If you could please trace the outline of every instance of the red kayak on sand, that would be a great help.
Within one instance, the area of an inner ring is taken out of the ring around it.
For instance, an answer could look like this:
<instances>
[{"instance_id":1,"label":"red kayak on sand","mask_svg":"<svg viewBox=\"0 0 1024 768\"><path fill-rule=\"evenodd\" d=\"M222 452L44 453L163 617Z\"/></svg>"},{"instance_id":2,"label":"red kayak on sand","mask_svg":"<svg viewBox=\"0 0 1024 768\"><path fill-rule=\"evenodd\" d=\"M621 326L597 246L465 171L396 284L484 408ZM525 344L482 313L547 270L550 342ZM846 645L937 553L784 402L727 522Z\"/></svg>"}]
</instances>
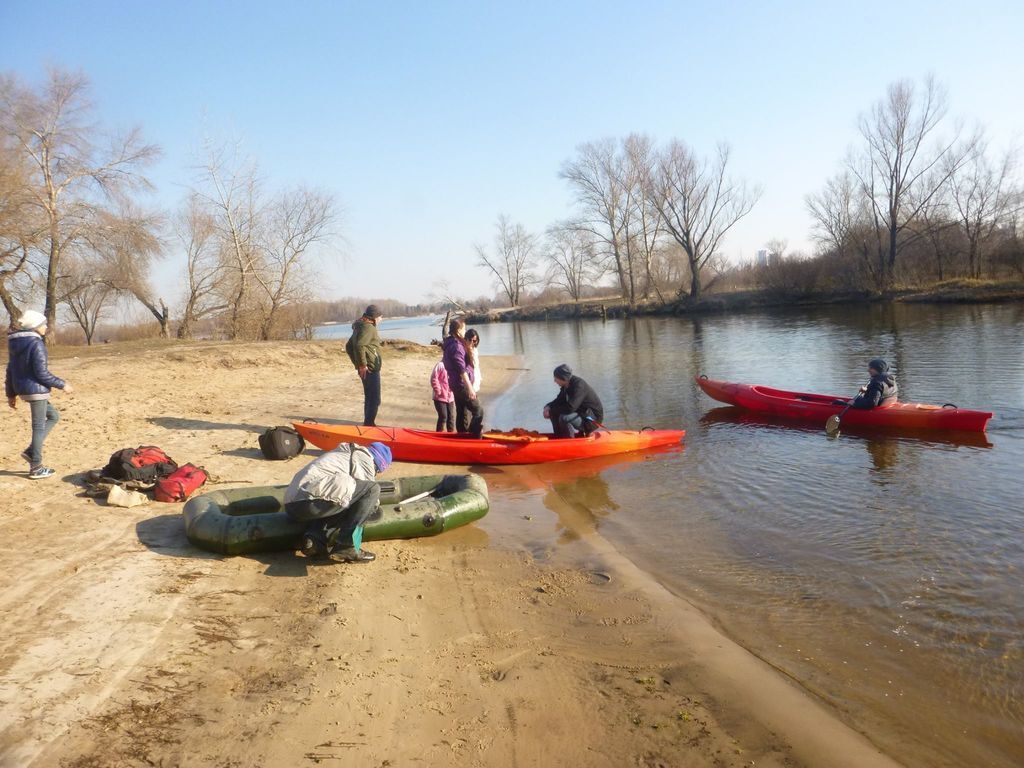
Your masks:
<instances>
[{"instance_id":1,"label":"red kayak on sand","mask_svg":"<svg viewBox=\"0 0 1024 768\"><path fill-rule=\"evenodd\" d=\"M445 433L396 427L370 427L326 424L311 422L292 422L305 440L322 449L331 450L343 441L366 445L380 441L390 446L395 461L452 464L529 464L564 461L625 453L679 443L685 435L684 430L598 431L584 438L562 438L536 433L485 433L480 440L463 433Z\"/></svg>"},{"instance_id":2,"label":"red kayak on sand","mask_svg":"<svg viewBox=\"0 0 1024 768\"><path fill-rule=\"evenodd\" d=\"M806 421L818 421L823 427L830 416L842 414L850 401L848 397L793 392L766 387L713 380L701 375L696 380L703 391L715 400L757 412ZM893 428L983 432L993 413L959 408L951 404L935 405L897 402L893 404L866 410L850 408L841 417L842 425Z\"/></svg>"}]
</instances>

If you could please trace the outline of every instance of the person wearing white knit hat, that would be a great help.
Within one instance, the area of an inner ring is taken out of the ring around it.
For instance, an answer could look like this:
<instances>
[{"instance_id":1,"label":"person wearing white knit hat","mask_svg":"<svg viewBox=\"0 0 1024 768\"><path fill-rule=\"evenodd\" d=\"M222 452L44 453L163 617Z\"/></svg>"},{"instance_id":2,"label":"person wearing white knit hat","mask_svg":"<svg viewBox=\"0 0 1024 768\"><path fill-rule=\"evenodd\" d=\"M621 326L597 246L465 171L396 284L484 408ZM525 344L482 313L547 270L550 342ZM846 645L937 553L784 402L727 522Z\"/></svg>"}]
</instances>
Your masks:
<instances>
[{"instance_id":1,"label":"person wearing white knit hat","mask_svg":"<svg viewBox=\"0 0 1024 768\"><path fill-rule=\"evenodd\" d=\"M34 330L46 325L46 318L42 313L35 310L27 310L21 316L18 321L18 325L21 330Z\"/></svg>"},{"instance_id":2,"label":"person wearing white knit hat","mask_svg":"<svg viewBox=\"0 0 1024 768\"><path fill-rule=\"evenodd\" d=\"M51 389L56 388L71 394L73 386L52 374L48 368L48 357L44 340L48 329L45 315L35 310L26 310L16 322L17 328L8 334L9 358L6 371L5 386L9 407L15 409L19 398L29 403L32 429L31 444L20 454L30 465L28 477L32 479L41 479L53 476L56 471L42 464L42 450L45 439L59 419L59 413L50 402Z\"/></svg>"}]
</instances>

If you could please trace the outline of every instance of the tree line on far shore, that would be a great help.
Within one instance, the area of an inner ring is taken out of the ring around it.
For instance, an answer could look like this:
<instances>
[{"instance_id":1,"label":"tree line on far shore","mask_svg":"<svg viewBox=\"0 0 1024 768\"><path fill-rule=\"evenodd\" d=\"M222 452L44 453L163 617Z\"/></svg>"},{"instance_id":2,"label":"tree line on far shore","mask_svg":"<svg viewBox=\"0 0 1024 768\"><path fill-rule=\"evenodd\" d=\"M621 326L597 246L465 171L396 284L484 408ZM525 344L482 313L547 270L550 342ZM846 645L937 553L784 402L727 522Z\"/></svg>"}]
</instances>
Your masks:
<instances>
[{"instance_id":1,"label":"tree line on far shore","mask_svg":"<svg viewBox=\"0 0 1024 768\"><path fill-rule=\"evenodd\" d=\"M814 254L787 253L787 240L776 237L766 241L762 261L731 265L720 255L724 238L757 204L762 188L732 175L729 146L722 143L711 156L702 156L679 138L660 145L643 133L583 143L559 171L574 194L574 214L537 235L504 214L497 218L493 245L477 244L478 265L490 271L503 298L512 306L564 297L577 301L612 289L632 306L642 301L698 301L708 288L769 290L793 293L884 292L957 278L1024 278L1024 239L1020 233L1024 196L1015 149L996 151L982 129L968 131L949 120L946 90L929 76L920 84L900 79L858 121L858 139L832 178L803 201L813 221Z\"/></svg>"},{"instance_id":2,"label":"tree line on far shore","mask_svg":"<svg viewBox=\"0 0 1024 768\"><path fill-rule=\"evenodd\" d=\"M764 262L730 266L720 253L725 237L757 204L762 188L734 176L729 147L722 143L711 156L702 156L679 138L660 144L642 133L584 143L559 171L575 196L573 214L537 235L504 214L497 219L493 244L476 244L478 263L495 277L497 299L476 299L474 307L587 298L615 292L630 304L699 299L708 289L755 289L799 293L889 290L953 278L1024 277L1024 245L1020 233L1024 196L1014 151L996 152L984 134L949 124L946 92L930 77L920 84L899 80L858 120L859 138L834 176L804 201L814 223L815 254L787 253L783 238L767 241ZM0 300L11 320L40 295L51 327L60 313L77 323L89 344L116 305L144 307L161 336L266 339L310 336L316 324L352 318L360 311L355 299L325 302L316 295L318 260L339 250L339 206L332 193L304 185L274 189L261 177L257 162L231 144L208 141L198 148L194 180L174 212L147 209L148 171L161 153L137 128L121 133L96 125L86 76L54 68L34 87L11 74L0 74ZM445 287L433 303L413 307L387 301L387 315L427 313L460 304ZM174 285L154 285L154 265L173 250L182 264Z\"/></svg>"}]
</instances>

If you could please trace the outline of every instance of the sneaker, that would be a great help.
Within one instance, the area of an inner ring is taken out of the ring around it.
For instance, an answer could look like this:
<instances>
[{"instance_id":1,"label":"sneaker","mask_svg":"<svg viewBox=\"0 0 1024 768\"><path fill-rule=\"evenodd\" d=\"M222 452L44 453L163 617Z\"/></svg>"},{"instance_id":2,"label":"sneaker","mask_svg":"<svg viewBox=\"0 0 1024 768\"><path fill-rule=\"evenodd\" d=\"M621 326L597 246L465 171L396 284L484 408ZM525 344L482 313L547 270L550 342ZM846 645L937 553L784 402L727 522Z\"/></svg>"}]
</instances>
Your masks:
<instances>
[{"instance_id":1,"label":"sneaker","mask_svg":"<svg viewBox=\"0 0 1024 768\"><path fill-rule=\"evenodd\" d=\"M55 474L55 470L51 468L43 466L39 466L30 471L28 477L33 480L49 478Z\"/></svg>"},{"instance_id":2,"label":"sneaker","mask_svg":"<svg viewBox=\"0 0 1024 768\"><path fill-rule=\"evenodd\" d=\"M27 448L19 454L24 460L30 464L32 463L31 448Z\"/></svg>"},{"instance_id":3,"label":"sneaker","mask_svg":"<svg viewBox=\"0 0 1024 768\"><path fill-rule=\"evenodd\" d=\"M332 558L348 563L366 563L374 561L376 558L375 554L364 549L356 549L353 547L350 547L332 552Z\"/></svg>"}]
</instances>

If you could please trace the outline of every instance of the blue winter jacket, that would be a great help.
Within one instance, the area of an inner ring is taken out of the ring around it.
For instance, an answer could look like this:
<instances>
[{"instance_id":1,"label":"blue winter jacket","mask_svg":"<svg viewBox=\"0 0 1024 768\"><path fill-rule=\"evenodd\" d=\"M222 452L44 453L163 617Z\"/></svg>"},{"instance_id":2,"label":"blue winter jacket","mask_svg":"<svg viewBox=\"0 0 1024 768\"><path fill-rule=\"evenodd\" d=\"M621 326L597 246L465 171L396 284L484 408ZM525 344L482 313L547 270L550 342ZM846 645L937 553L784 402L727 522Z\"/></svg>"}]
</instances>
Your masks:
<instances>
[{"instance_id":1,"label":"blue winter jacket","mask_svg":"<svg viewBox=\"0 0 1024 768\"><path fill-rule=\"evenodd\" d=\"M8 336L8 346L9 360L7 365L5 386L7 397L41 395L48 395L52 388L64 389L65 382L48 371L48 355L43 337L37 331L12 331Z\"/></svg>"}]
</instances>

